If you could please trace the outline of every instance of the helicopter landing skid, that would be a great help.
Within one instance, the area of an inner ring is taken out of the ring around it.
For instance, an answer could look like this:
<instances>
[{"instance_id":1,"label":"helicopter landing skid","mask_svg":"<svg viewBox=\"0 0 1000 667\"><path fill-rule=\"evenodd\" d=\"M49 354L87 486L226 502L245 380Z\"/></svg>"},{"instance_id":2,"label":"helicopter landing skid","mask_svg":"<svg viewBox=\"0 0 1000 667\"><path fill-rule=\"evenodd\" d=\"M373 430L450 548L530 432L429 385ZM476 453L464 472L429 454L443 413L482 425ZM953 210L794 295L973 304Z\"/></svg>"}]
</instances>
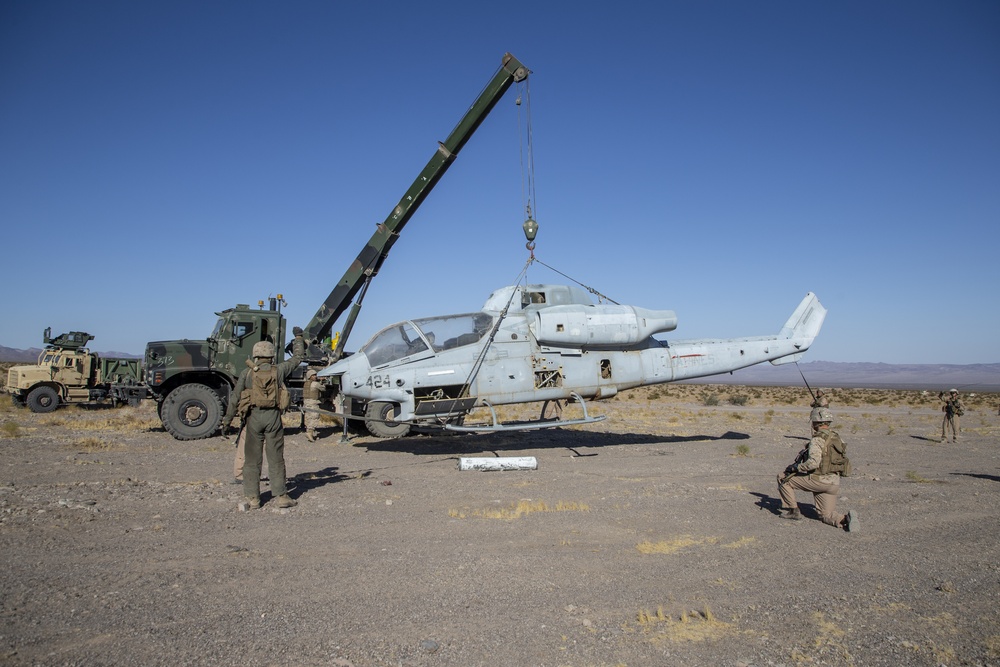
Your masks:
<instances>
[{"instance_id":1,"label":"helicopter landing skid","mask_svg":"<svg viewBox=\"0 0 1000 667\"><path fill-rule=\"evenodd\" d=\"M575 391L572 395L573 400L580 404L583 411L583 417L576 419L568 419L554 418L515 422L501 423L498 419L493 405L487 401L483 401L483 405L491 411L492 424L467 425L445 424L444 429L461 432L489 432L522 431L593 423L605 420L607 415L592 416L588 414L585 402Z\"/></svg>"}]
</instances>

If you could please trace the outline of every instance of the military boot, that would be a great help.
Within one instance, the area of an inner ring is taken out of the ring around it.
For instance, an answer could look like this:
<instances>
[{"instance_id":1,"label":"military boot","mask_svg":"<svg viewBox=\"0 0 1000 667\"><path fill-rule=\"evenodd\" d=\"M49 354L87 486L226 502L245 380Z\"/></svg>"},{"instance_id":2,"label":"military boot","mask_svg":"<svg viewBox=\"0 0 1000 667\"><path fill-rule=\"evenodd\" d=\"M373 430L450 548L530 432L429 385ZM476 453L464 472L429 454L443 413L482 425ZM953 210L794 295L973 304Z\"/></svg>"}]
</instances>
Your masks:
<instances>
[{"instance_id":1,"label":"military boot","mask_svg":"<svg viewBox=\"0 0 1000 667\"><path fill-rule=\"evenodd\" d=\"M259 509L261 506L261 502L259 496L257 497L247 497L246 502L248 503L249 509Z\"/></svg>"},{"instance_id":2,"label":"military boot","mask_svg":"<svg viewBox=\"0 0 1000 667\"><path fill-rule=\"evenodd\" d=\"M315 442L316 440L316 435L315 431L307 431L306 433L306 437L309 442Z\"/></svg>"},{"instance_id":3,"label":"military boot","mask_svg":"<svg viewBox=\"0 0 1000 667\"><path fill-rule=\"evenodd\" d=\"M781 517L785 519L796 520L802 520L802 515L799 509L797 508L784 508Z\"/></svg>"},{"instance_id":4,"label":"military boot","mask_svg":"<svg viewBox=\"0 0 1000 667\"><path fill-rule=\"evenodd\" d=\"M277 508L289 508L293 507L297 505L297 501L293 499L286 493L282 495L277 498Z\"/></svg>"}]
</instances>

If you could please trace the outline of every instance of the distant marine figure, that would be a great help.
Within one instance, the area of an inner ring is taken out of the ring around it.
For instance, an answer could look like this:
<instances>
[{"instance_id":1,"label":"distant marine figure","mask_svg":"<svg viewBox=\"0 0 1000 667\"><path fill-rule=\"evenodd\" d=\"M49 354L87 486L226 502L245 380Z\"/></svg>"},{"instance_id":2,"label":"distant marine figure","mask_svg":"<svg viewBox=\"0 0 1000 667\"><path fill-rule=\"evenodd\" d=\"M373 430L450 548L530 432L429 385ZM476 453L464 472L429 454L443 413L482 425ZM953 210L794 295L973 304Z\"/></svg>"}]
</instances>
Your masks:
<instances>
[{"instance_id":1,"label":"distant marine figure","mask_svg":"<svg viewBox=\"0 0 1000 667\"><path fill-rule=\"evenodd\" d=\"M964 413L964 407L961 402L959 397L959 393L957 389L951 389L946 397L944 392L939 392L938 397L942 403L942 409L943 413L941 442L947 442L947 431L951 431L953 442L957 442L960 431L960 418Z\"/></svg>"},{"instance_id":2,"label":"distant marine figure","mask_svg":"<svg viewBox=\"0 0 1000 667\"><path fill-rule=\"evenodd\" d=\"M829 408L829 401L826 396L826 395L822 389L818 389L811 404L811 408Z\"/></svg>"}]
</instances>

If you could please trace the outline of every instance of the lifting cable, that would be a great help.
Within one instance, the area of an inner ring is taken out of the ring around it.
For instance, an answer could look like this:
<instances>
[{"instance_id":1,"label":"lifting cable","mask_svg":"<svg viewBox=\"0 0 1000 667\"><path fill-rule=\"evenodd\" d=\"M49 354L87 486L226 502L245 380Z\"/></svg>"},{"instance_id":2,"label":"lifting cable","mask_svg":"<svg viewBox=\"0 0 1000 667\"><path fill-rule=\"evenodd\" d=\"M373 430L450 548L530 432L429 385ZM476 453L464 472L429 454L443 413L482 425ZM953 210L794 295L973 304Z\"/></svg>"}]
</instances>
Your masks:
<instances>
[{"instance_id":1,"label":"lifting cable","mask_svg":"<svg viewBox=\"0 0 1000 667\"><path fill-rule=\"evenodd\" d=\"M534 261L575 283L587 291L596 296L602 302L606 301L616 305L620 305L618 302L605 295L594 288L587 285L558 270L542 261L534 257Z\"/></svg>"},{"instance_id":2,"label":"lifting cable","mask_svg":"<svg viewBox=\"0 0 1000 667\"><path fill-rule=\"evenodd\" d=\"M491 329L487 342L483 347L461 389L459 394L459 398L463 398L468 397L472 382L474 381L485 359L485 357L493 343L501 325L508 313L514 297L520 292L516 287L511 292L511 294L507 302L497 318ZM525 276L529 267L535 260L533 255L527 261L513 284L518 285Z\"/></svg>"},{"instance_id":3,"label":"lifting cable","mask_svg":"<svg viewBox=\"0 0 1000 667\"><path fill-rule=\"evenodd\" d=\"M518 93L515 103L518 109L517 118L521 173L522 199L526 220L523 227L527 242L526 246L529 251L529 259L522 273L526 282L526 271L532 262L537 261L547 268L575 283L597 297L602 302L609 302L616 305L620 304L593 288L559 271L535 258L535 236L538 230L538 225L534 218L537 213L537 201L535 183L535 171L533 149L533 133L531 120L530 89L530 80L526 79L517 83ZM524 99L525 117L523 122L521 115L522 99Z\"/></svg>"},{"instance_id":4,"label":"lifting cable","mask_svg":"<svg viewBox=\"0 0 1000 667\"><path fill-rule=\"evenodd\" d=\"M517 110L517 126L521 175L522 202L526 220L524 227L525 233L528 238L527 247L529 251L534 251L534 234L537 229L537 224L534 220L536 209L535 173L533 150L533 134L531 118L530 89L529 78L516 83L518 94L515 103ZM525 114L522 122L522 100L524 101ZM529 232L529 226L534 227L533 231Z\"/></svg>"}]
</instances>

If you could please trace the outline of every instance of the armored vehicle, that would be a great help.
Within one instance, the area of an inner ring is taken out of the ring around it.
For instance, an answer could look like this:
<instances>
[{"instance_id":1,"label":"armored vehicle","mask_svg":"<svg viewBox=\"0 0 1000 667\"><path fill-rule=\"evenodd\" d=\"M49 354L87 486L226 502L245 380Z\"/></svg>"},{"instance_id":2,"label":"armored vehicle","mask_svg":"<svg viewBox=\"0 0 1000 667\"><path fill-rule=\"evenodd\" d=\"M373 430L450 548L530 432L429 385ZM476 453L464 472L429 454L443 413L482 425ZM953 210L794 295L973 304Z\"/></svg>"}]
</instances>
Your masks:
<instances>
[{"instance_id":1,"label":"armored vehicle","mask_svg":"<svg viewBox=\"0 0 1000 667\"><path fill-rule=\"evenodd\" d=\"M40 353L37 364L15 366L9 369L6 390L10 393L15 404L22 407L26 405L35 413L44 413L53 411L62 404L102 402L108 400L115 404L137 405L146 394L146 388L141 384L142 372L139 359L101 357L84 347L95 337L87 332L70 332L51 338L51 327L43 332L44 350Z\"/></svg>"}]
</instances>

